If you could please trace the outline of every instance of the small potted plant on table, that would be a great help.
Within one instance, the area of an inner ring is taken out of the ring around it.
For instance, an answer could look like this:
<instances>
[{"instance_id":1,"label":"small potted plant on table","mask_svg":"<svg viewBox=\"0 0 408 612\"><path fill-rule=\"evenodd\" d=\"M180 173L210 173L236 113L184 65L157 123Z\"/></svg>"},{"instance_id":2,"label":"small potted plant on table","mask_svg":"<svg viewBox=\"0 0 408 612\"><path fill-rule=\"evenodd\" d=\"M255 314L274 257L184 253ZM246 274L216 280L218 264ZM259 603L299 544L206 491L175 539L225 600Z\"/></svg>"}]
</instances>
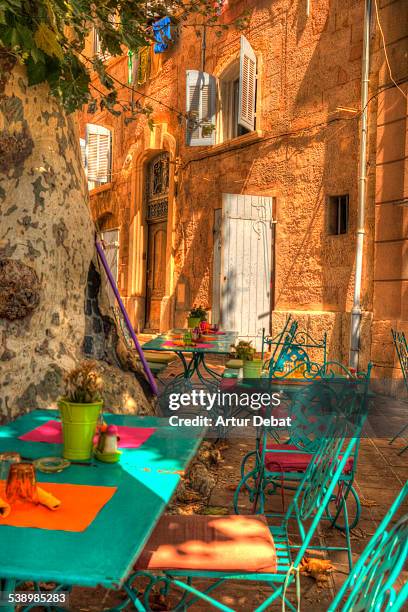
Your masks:
<instances>
[{"instance_id":1,"label":"small potted plant on table","mask_svg":"<svg viewBox=\"0 0 408 612\"><path fill-rule=\"evenodd\" d=\"M201 322L206 320L207 316L207 312L203 307L199 306L191 309L190 313L188 317L188 328L193 329L199 326Z\"/></svg>"},{"instance_id":2,"label":"small potted plant on table","mask_svg":"<svg viewBox=\"0 0 408 612\"><path fill-rule=\"evenodd\" d=\"M92 453L93 441L99 416L103 405L102 395L103 387L103 381L96 370L96 363L92 361L83 361L79 366L67 373L64 379L65 385L65 395L57 401L61 416L63 436L63 457L72 460L80 460L89 459Z\"/></svg>"},{"instance_id":3,"label":"small potted plant on table","mask_svg":"<svg viewBox=\"0 0 408 612\"><path fill-rule=\"evenodd\" d=\"M239 341L233 348L238 359L241 359L243 362L243 378L260 378L262 370L263 364L262 358L256 357L256 349L253 347L251 342L243 341Z\"/></svg>"}]
</instances>

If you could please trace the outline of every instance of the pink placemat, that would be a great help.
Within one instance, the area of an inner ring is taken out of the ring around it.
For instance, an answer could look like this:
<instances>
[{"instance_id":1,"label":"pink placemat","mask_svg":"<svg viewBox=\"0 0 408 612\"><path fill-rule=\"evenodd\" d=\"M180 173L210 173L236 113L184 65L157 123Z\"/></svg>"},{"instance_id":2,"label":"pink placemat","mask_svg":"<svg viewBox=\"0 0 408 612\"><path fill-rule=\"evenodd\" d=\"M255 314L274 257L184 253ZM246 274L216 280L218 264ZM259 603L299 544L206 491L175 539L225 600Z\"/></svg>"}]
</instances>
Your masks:
<instances>
[{"instance_id":1,"label":"pink placemat","mask_svg":"<svg viewBox=\"0 0 408 612\"><path fill-rule=\"evenodd\" d=\"M19 437L19 439L26 441L51 443L58 444L62 444L63 440L62 435L62 426L60 422L55 420L51 420ZM144 428L125 426L118 426L118 433L119 437L118 448L138 448L150 438L157 429L149 427Z\"/></svg>"},{"instance_id":2,"label":"pink placemat","mask_svg":"<svg viewBox=\"0 0 408 612\"><path fill-rule=\"evenodd\" d=\"M162 345L164 346L171 347L175 347L181 350L186 349L197 349L212 348L212 344L200 343L196 344L193 348L193 346L182 346L171 341L167 341Z\"/></svg>"}]
</instances>

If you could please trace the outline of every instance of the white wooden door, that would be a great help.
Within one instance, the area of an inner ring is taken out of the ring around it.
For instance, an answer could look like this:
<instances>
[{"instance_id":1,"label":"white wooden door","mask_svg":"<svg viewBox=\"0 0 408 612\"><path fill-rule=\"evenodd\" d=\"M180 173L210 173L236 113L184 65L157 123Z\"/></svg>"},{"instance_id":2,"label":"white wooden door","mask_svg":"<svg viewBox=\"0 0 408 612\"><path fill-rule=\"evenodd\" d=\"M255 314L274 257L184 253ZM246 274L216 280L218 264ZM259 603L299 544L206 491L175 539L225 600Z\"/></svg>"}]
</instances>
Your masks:
<instances>
[{"instance_id":1,"label":"white wooden door","mask_svg":"<svg viewBox=\"0 0 408 612\"><path fill-rule=\"evenodd\" d=\"M221 257L219 262L215 251L214 256L214 278L219 268L219 321L224 329L238 331L240 338L251 341L257 350L261 350L262 327L269 331L271 312L272 239L273 197L229 194L223 194L223 201L221 231Z\"/></svg>"},{"instance_id":2,"label":"white wooden door","mask_svg":"<svg viewBox=\"0 0 408 612\"><path fill-rule=\"evenodd\" d=\"M119 269L119 229L110 229L112 230L107 230L101 233L106 257L111 272L116 284L118 283ZM105 280L110 304L112 307L116 305L115 297L108 280L105 275Z\"/></svg>"}]
</instances>

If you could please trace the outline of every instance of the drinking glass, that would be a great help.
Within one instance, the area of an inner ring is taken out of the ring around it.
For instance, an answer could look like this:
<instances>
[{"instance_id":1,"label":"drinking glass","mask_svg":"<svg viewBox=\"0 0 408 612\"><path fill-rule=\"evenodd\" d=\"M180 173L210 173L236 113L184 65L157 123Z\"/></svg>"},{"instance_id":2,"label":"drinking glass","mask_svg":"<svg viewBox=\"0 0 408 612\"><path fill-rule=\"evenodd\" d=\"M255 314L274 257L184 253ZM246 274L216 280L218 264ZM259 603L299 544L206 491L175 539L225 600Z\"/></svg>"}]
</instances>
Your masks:
<instances>
[{"instance_id":1,"label":"drinking glass","mask_svg":"<svg viewBox=\"0 0 408 612\"><path fill-rule=\"evenodd\" d=\"M200 337L200 329L197 327L193 329L191 333L193 343L194 342L198 342L198 341Z\"/></svg>"},{"instance_id":2,"label":"drinking glass","mask_svg":"<svg viewBox=\"0 0 408 612\"><path fill-rule=\"evenodd\" d=\"M186 331L183 337L183 341L185 346L191 346L192 342L192 335L190 331L188 331L190 330Z\"/></svg>"},{"instance_id":3,"label":"drinking glass","mask_svg":"<svg viewBox=\"0 0 408 612\"><path fill-rule=\"evenodd\" d=\"M0 452L0 481L6 481L8 476L9 470L11 465L17 463L21 462L21 457L19 453L13 452Z\"/></svg>"},{"instance_id":4,"label":"drinking glass","mask_svg":"<svg viewBox=\"0 0 408 612\"><path fill-rule=\"evenodd\" d=\"M30 463L19 462L11 465L8 476L6 487L6 497L9 503L13 503L17 500L38 503L38 498L36 481L35 470L34 466Z\"/></svg>"}]
</instances>

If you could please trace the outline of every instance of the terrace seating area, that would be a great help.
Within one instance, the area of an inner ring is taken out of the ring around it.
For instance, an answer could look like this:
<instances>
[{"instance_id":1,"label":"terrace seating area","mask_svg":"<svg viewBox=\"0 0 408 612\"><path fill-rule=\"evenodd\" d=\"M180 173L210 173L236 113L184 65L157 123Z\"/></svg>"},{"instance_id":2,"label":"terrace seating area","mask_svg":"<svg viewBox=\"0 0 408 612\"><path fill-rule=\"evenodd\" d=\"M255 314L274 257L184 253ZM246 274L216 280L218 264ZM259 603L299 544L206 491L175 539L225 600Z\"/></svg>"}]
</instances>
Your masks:
<instances>
[{"instance_id":1,"label":"terrace seating area","mask_svg":"<svg viewBox=\"0 0 408 612\"><path fill-rule=\"evenodd\" d=\"M238 401L234 408L215 407L217 414L251 415L250 408L240 406L241 394L278 393L280 403L260 409L263 423L255 427L200 425L193 434L191 428L170 426L166 409L161 417L139 417L105 416L108 424L119 431L120 460L116 467L92 461L69 466L77 485L96 485L102 475L108 496L80 533L84 543L76 557L61 558L56 547L54 564L64 566L64 583L58 584L58 570L49 571L47 562L27 559L23 574L33 576L28 584L22 576L3 576L2 590L35 590L69 593L71 609L118 612L122 610L222 610L232 612L275 610L323 610L384 609L403 610L408 598L406 564L408 553L408 469L404 456L407 400L378 395L371 390L371 364L360 373L328 358L325 336L317 341L299 330L297 322L289 318L280 334L271 338L263 336L259 375L245 376L245 358L235 377L226 376L232 345L237 346L237 333L206 328L196 340L176 329L153 338L145 337L142 348L148 364L163 364L159 379L161 408L168 407L169 396L202 390L209 394L236 394ZM31 457L42 456L47 442L59 442L46 410L21 417L1 435L0 452L12 448ZM112 520L117 531L112 555L96 563L100 538ZM17 514L2 525L6 553L13 556L14 529L22 517ZM69 532L77 530L67 509L68 526L60 524L57 516L54 529L69 543ZM211 486L196 489L191 467L206 472ZM40 544L45 520L41 513L31 521ZM199 448L204 439L215 459L206 464ZM273 417L291 425L275 427L267 419ZM92 562L92 570L85 579L81 569ZM190 404L185 410L192 418L198 411ZM404 342L406 336L393 333L394 341ZM49 494L60 491L54 481ZM35 608L32 604L20 607L25 612ZM0 507L7 509L4 492ZM131 509L139 508L136 521Z\"/></svg>"}]
</instances>

